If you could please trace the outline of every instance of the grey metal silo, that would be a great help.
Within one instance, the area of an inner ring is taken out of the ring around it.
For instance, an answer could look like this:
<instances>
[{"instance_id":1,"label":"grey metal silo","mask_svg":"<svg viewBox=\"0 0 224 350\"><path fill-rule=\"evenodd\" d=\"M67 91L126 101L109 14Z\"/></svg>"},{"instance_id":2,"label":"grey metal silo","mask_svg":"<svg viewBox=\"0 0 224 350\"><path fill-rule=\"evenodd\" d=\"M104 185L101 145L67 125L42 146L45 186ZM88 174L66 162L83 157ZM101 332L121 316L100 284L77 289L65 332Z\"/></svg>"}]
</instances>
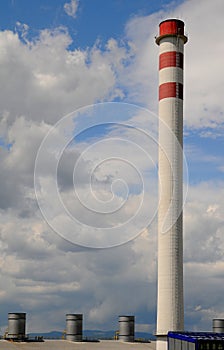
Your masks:
<instances>
[{"instance_id":1,"label":"grey metal silo","mask_svg":"<svg viewBox=\"0 0 224 350\"><path fill-rule=\"evenodd\" d=\"M25 339L26 331L26 313L8 313L8 338L11 339L23 340Z\"/></svg>"},{"instance_id":2,"label":"grey metal silo","mask_svg":"<svg viewBox=\"0 0 224 350\"><path fill-rule=\"evenodd\" d=\"M224 319L213 319L213 332L216 333L224 333Z\"/></svg>"},{"instance_id":3,"label":"grey metal silo","mask_svg":"<svg viewBox=\"0 0 224 350\"><path fill-rule=\"evenodd\" d=\"M123 316L119 316L119 339L120 341L129 342L134 342L135 324L135 317L133 316L127 316L121 315Z\"/></svg>"},{"instance_id":4,"label":"grey metal silo","mask_svg":"<svg viewBox=\"0 0 224 350\"><path fill-rule=\"evenodd\" d=\"M81 314L67 314L66 317L66 340L77 342L81 341L83 340L83 336L82 332L83 328L83 315Z\"/></svg>"}]
</instances>

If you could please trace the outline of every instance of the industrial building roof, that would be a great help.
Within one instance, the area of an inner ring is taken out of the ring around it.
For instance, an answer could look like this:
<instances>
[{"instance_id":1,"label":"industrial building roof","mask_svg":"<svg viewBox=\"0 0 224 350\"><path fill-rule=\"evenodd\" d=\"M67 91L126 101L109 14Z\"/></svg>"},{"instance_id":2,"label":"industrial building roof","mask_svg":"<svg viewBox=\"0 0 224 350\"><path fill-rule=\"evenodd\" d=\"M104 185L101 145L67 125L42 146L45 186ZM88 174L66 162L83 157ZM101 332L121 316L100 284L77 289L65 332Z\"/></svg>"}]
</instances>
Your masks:
<instances>
[{"instance_id":1,"label":"industrial building roof","mask_svg":"<svg viewBox=\"0 0 224 350\"><path fill-rule=\"evenodd\" d=\"M203 332L168 332L168 337L182 340L186 340L186 341L195 343L195 342L203 340L201 341L224 341L224 333Z\"/></svg>"},{"instance_id":2,"label":"industrial building roof","mask_svg":"<svg viewBox=\"0 0 224 350\"><path fill-rule=\"evenodd\" d=\"M108 340L103 340L99 342L72 342L64 340L47 340L43 342L30 342L24 343L26 342L20 343L12 342L1 340L0 343L0 349L8 350L12 349L17 350L15 349L30 350L60 350L89 350L93 349L94 350L98 349L101 350L126 350L130 349L149 350L155 350L156 346L156 342L152 341L151 343L131 343ZM134 344L134 348L133 345Z\"/></svg>"}]
</instances>

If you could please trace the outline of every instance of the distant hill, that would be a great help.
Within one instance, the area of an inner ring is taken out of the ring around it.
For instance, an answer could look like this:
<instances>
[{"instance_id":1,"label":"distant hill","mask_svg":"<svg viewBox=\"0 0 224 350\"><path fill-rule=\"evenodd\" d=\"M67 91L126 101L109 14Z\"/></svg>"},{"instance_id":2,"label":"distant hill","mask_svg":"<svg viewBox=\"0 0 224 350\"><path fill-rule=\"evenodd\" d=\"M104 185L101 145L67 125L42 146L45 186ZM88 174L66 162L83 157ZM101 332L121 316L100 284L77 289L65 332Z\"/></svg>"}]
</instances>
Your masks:
<instances>
[{"instance_id":1,"label":"distant hill","mask_svg":"<svg viewBox=\"0 0 224 350\"><path fill-rule=\"evenodd\" d=\"M92 330L84 330L83 333L83 338L92 339L114 339L114 336L115 332L111 330L110 331ZM35 338L33 337L41 336L45 339L62 339L63 333L59 331L50 331L52 332L45 333L39 332L41 333L30 333L28 334L30 338ZM152 340L156 340L155 336L149 333L143 332L135 332L135 338L137 339Z\"/></svg>"}]
</instances>

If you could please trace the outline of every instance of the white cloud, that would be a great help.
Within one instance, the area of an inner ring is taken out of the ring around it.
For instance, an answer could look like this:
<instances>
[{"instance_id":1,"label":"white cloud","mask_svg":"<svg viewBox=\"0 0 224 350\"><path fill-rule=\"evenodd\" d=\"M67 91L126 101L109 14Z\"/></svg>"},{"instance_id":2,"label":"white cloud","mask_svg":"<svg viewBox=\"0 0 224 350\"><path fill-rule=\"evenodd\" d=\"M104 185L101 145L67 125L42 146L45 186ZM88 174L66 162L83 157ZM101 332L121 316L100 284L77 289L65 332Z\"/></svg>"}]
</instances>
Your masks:
<instances>
[{"instance_id":1,"label":"white cloud","mask_svg":"<svg viewBox=\"0 0 224 350\"><path fill-rule=\"evenodd\" d=\"M22 39L23 39L25 43L29 45L29 40L27 39L27 35L29 30L29 26L27 24L19 22L18 20L16 23L16 32L17 30L18 34L20 34Z\"/></svg>"},{"instance_id":2,"label":"white cloud","mask_svg":"<svg viewBox=\"0 0 224 350\"><path fill-rule=\"evenodd\" d=\"M184 212L184 257L185 263L184 267L185 275L185 294L186 316L186 329L193 330L203 330L212 331L212 319L224 316L223 315L222 287L223 281L224 236L223 203L223 182L216 183L212 181L189 187L188 197Z\"/></svg>"},{"instance_id":3,"label":"white cloud","mask_svg":"<svg viewBox=\"0 0 224 350\"><path fill-rule=\"evenodd\" d=\"M28 326L29 330L39 330L62 329L66 312L80 312L86 315L89 327L110 327L111 317L116 319L121 309L130 313L133 307L136 312L143 302L149 310L153 310L153 297L149 303L147 286L151 284L155 275L155 262L154 255L155 249L145 233L141 241L109 251L97 251L90 252L65 242L48 228L40 214L34 197L33 182L34 163L38 147L52 124L62 115L83 104L106 99L116 86L116 73L122 70L122 60L128 56L127 50L111 41L104 52L96 46L89 51L67 50L71 38L65 30L50 31L44 30L36 41L29 44L29 48L20 41L18 36L10 32L1 33L1 43L5 57L3 63L5 69L0 72L5 83L6 91L2 103L2 113L3 117L1 132L7 144L11 143L10 150L3 149L1 177L4 184L1 188L6 197L1 196L1 273L7 293L0 296L4 303L5 325L8 310L12 308L12 299L16 308L22 309L28 312L31 322ZM88 218L78 206L74 206L73 189L67 182L72 171L71 162L71 151L62 160L60 178L66 201L71 203L71 208L84 220ZM144 256L141 252L141 245L146 249L147 244L152 251L147 269L141 269L144 262ZM79 175L78 183L81 188L85 183L88 170L84 162ZM126 296L130 289L134 298L137 293L143 296L135 302L127 302ZM138 199L131 197L129 209L125 214L129 216ZM42 171L46 179L51 167L50 163L45 162ZM10 61L15 54L14 50L18 50L20 54L15 63ZM144 167L144 161L133 154L140 167ZM74 162L79 155L79 148L72 155ZM12 65L14 70L15 81L10 81ZM57 317L51 315L57 303ZM138 137L132 132L131 139L137 142ZM128 179L133 181L131 173L126 172ZM155 285L153 285L149 294L154 295ZM112 152L118 153L119 149L117 145ZM138 277L133 280L132 269ZM26 92L19 88L22 83ZM23 76L19 74L23 66ZM95 156L101 152L98 148ZM78 304L74 306L74 297ZM50 187L47 194L51 196ZM106 216L103 220L108 224ZM126 174L121 167L121 173ZM133 248L136 243L139 248ZM121 292L122 297L117 301ZM124 155L128 155L127 148ZM143 288L138 287L142 284Z\"/></svg>"},{"instance_id":4,"label":"white cloud","mask_svg":"<svg viewBox=\"0 0 224 350\"><path fill-rule=\"evenodd\" d=\"M110 101L112 94L115 99L116 94L121 95L120 89L115 89L117 84L116 79L117 70L120 69L119 65L121 60L128 58L128 52L121 47L108 47L103 53L96 45L92 49L82 50L77 49L71 50L67 49L71 43L71 38L68 33L64 28L60 28L53 30L44 30L40 32L40 36L28 44L24 44L17 35L10 31L5 31L0 33L0 40L1 54L0 61L1 65L0 74L1 81L5 81L0 98L1 108L0 113L8 113L8 120L12 121L18 116L24 115L26 118L54 123L66 114L82 106L106 99Z\"/></svg>"},{"instance_id":5,"label":"white cloud","mask_svg":"<svg viewBox=\"0 0 224 350\"><path fill-rule=\"evenodd\" d=\"M223 172L224 172L224 166L222 164L219 168L220 171Z\"/></svg>"},{"instance_id":6,"label":"white cloud","mask_svg":"<svg viewBox=\"0 0 224 350\"><path fill-rule=\"evenodd\" d=\"M64 4L64 10L68 16L70 16L74 18L76 18L79 4L79 0L72 0L69 2Z\"/></svg>"}]
</instances>

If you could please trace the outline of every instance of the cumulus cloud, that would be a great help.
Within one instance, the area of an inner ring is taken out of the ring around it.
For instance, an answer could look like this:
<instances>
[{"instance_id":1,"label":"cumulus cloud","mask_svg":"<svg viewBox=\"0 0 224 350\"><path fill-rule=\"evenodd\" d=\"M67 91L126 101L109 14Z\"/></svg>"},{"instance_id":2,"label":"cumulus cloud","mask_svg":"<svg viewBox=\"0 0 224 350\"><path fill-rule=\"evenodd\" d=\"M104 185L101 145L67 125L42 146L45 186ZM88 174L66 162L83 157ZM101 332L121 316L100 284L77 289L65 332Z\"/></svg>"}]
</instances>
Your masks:
<instances>
[{"instance_id":1,"label":"cumulus cloud","mask_svg":"<svg viewBox=\"0 0 224 350\"><path fill-rule=\"evenodd\" d=\"M128 51L121 47L108 47L103 53L96 45L92 49L82 50L77 49L69 50L71 39L68 33L64 28L60 28L53 30L45 30L41 31L40 36L27 44L21 41L18 35L10 31L5 31L0 33L0 40L2 53L0 60L1 65L0 74L2 81L5 81L0 100L2 113L8 113L8 121L13 120L18 116L24 115L30 119L51 123L55 122L66 114L82 106L107 99L115 98L122 93L118 89L113 90L117 84L116 79L116 75L120 67L120 61L128 57ZM114 58L120 55L119 59Z\"/></svg>"},{"instance_id":2,"label":"cumulus cloud","mask_svg":"<svg viewBox=\"0 0 224 350\"><path fill-rule=\"evenodd\" d=\"M53 233L44 221L37 206L33 185L33 174L36 155L41 142L54 123L65 114L81 106L122 96L122 89L118 85L117 78L124 66L124 62L129 56L129 50L111 38L103 51L97 45L87 50L69 50L71 39L64 27L53 30L43 30L36 39L25 43L21 36L10 31L1 32L0 37L2 68L0 75L5 84L1 99L1 135L5 145L1 153L3 167L1 173L2 182L1 211L1 273L7 293L1 293L0 298L4 304L5 324L8 311L13 307L26 310L31 316L29 330L49 330L49 327L62 329L66 312L78 312L85 313L90 327L110 325L112 316L115 320L120 308L130 313L134 302L125 303L128 290L133 289L133 296L140 292L148 308L153 309L153 305L148 303L148 291L146 286L152 282L145 281L146 273L141 268L144 258L139 248L134 243L116 250L106 251L92 251L72 245ZM78 144L76 149L67 147L59 164L58 175L58 182L62 197L79 218L91 220L91 215L86 215L73 198L73 168L84 147L89 146L83 142ZM76 183L83 192L88 182L89 165L101 155L99 146L93 154L93 159L83 159L80 168L80 173L76 173ZM104 196L104 187L107 183L106 174L110 168L98 169L97 177L98 195ZM155 263L153 246L145 234L140 245L145 248L144 240L151 248L152 252L148 266L154 270L150 272L151 280L155 274ZM129 216L138 201L138 193L129 200L129 208L122 214ZM50 162L44 162L41 173L47 181L52 166ZM51 314L57 304L58 323ZM135 153L132 157L137 159L140 168L145 164ZM126 173L131 183L136 183L131 171ZM118 153L119 148L117 143L115 150L108 146L108 152ZM142 302L139 298L134 305L136 312ZM132 268L139 280L132 280ZM130 132L130 139L137 141L135 134ZM120 166L120 175L125 175L125 170ZM116 132L113 128L110 137L116 137ZM105 214L104 225L110 223ZM51 196L51 188L47 187L48 195ZM117 302L121 290L123 291L121 299ZM151 286L151 292L153 296L155 286ZM121 214L116 220L124 220ZM126 146L125 157L129 153ZM139 289L139 283L143 285L143 289ZM115 166L112 178L116 175ZM116 275L116 284L112 279ZM142 283L141 274L145 275ZM116 301L117 307L113 309Z\"/></svg>"},{"instance_id":3,"label":"cumulus cloud","mask_svg":"<svg viewBox=\"0 0 224 350\"><path fill-rule=\"evenodd\" d=\"M75 18L76 18L79 4L79 0L72 0L69 2L64 4L64 10L67 15L72 17Z\"/></svg>"},{"instance_id":4,"label":"cumulus cloud","mask_svg":"<svg viewBox=\"0 0 224 350\"><path fill-rule=\"evenodd\" d=\"M224 223L222 214L224 209L221 197L223 196L223 182L205 182L194 186L189 186L188 198L185 208L184 223L184 235L185 279L185 294L186 316L187 329L200 330L212 330L212 318L217 318L223 314L222 299L223 268L224 250Z\"/></svg>"},{"instance_id":5,"label":"cumulus cloud","mask_svg":"<svg viewBox=\"0 0 224 350\"><path fill-rule=\"evenodd\" d=\"M155 275L155 261L154 256L155 244L155 237L150 239L147 235L129 245L108 251L104 250L74 253L71 246L66 248L56 244L54 239L50 238L44 226L38 225L33 218L33 231L29 221L25 220L16 222L9 227L4 229L0 240L8 246L1 250L1 274L9 294L0 296L1 300L4 304L4 312L15 305L28 312L29 320L28 326L30 331L45 331L51 329L63 329L65 321L65 312L79 312L84 313L86 323L90 328L94 327L108 328L112 321L117 322L117 316L121 309L125 312L135 312L144 304L147 310L154 310L153 298L155 293L155 285L150 283L148 275L153 282ZM143 245L148 257L146 267L142 269L144 262L144 252L140 250ZM19 224L24 226L17 233L15 241L15 231ZM136 298L136 295L141 295L141 298ZM130 299L126 298L129 293ZM133 279L133 272L136 277ZM145 323L147 319L145 314Z\"/></svg>"}]
</instances>

